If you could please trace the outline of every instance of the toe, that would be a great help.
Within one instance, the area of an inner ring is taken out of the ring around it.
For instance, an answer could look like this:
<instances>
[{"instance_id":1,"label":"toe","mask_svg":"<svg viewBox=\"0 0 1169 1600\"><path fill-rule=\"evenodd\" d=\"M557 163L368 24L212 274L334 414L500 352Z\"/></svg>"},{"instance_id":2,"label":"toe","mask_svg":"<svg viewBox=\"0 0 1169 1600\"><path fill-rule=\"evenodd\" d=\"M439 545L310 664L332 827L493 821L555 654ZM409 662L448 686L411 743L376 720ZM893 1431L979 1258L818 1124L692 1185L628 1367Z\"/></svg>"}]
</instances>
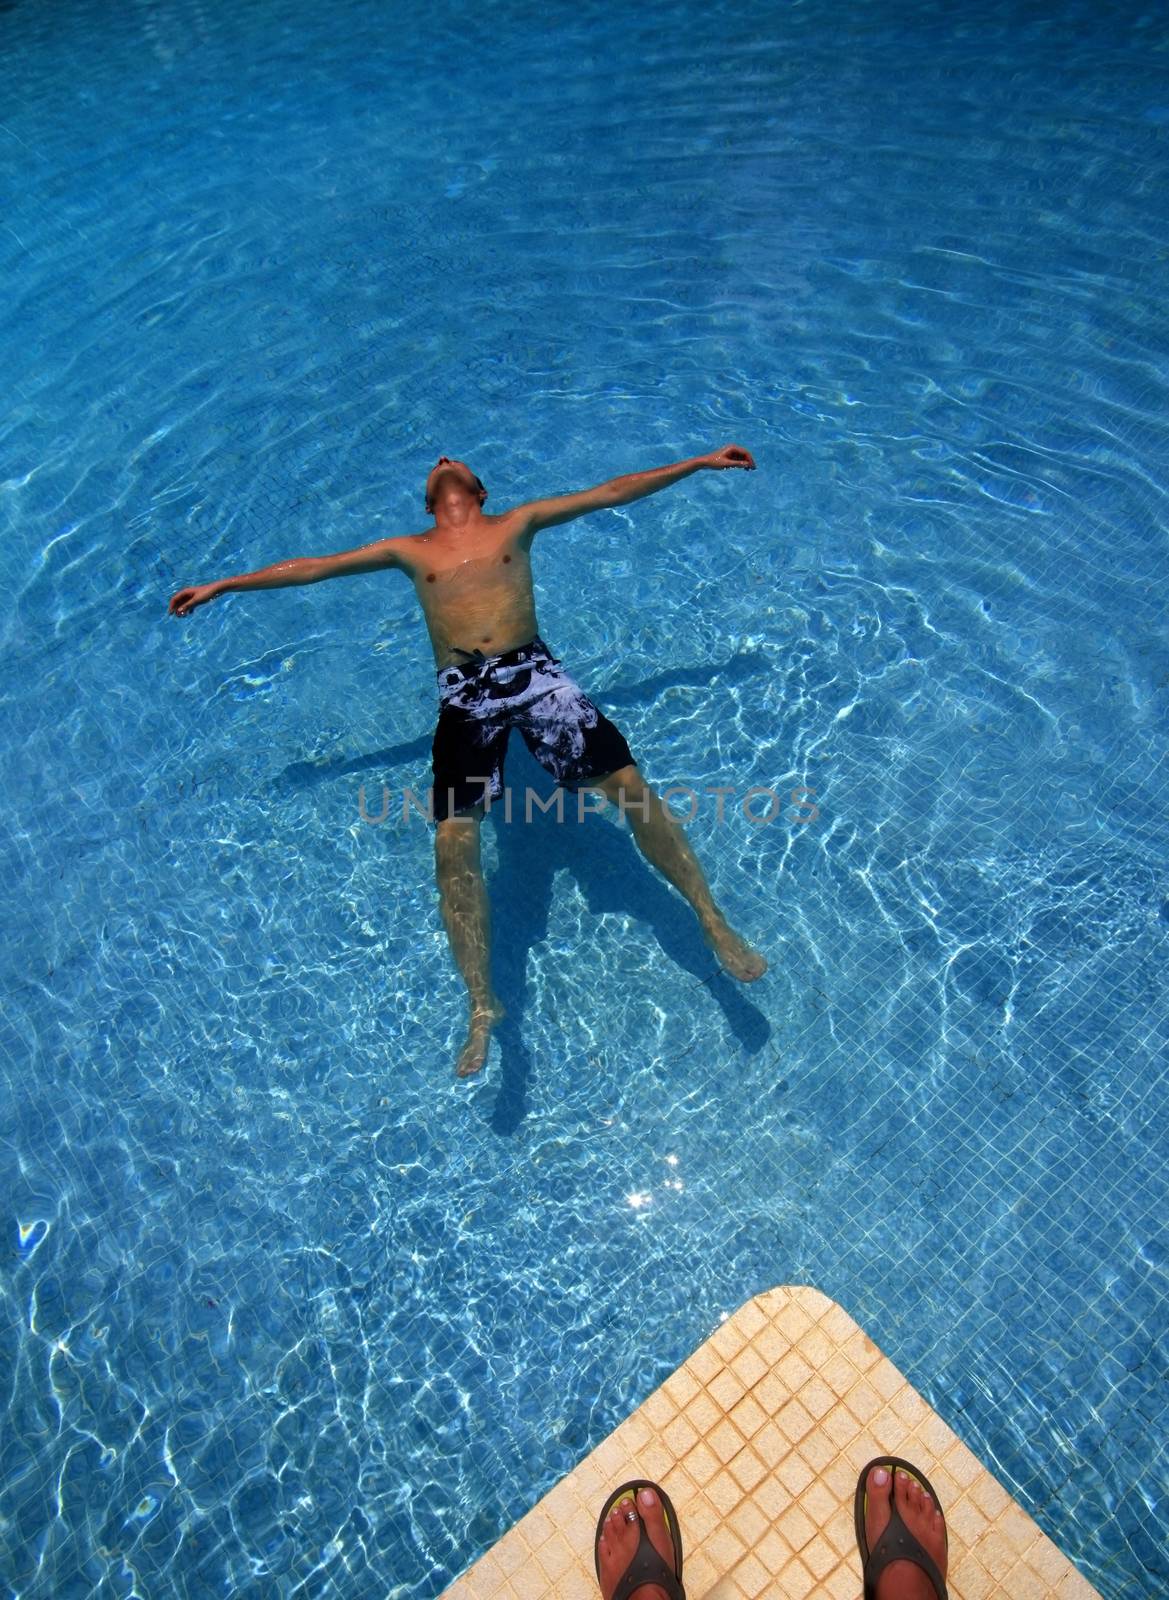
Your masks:
<instances>
[{"instance_id":1,"label":"toe","mask_svg":"<svg viewBox=\"0 0 1169 1600\"><path fill-rule=\"evenodd\" d=\"M870 1470L866 1482L867 1495L866 1500L865 1527L868 1546L871 1551L879 1541L890 1521L890 1497L892 1489L891 1474L887 1467L877 1466Z\"/></svg>"},{"instance_id":2,"label":"toe","mask_svg":"<svg viewBox=\"0 0 1169 1600\"><path fill-rule=\"evenodd\" d=\"M674 1572L674 1552L672 1538L666 1524L664 1512L658 1495L653 1489L643 1488L638 1491L638 1508L652 1543L670 1571Z\"/></svg>"}]
</instances>

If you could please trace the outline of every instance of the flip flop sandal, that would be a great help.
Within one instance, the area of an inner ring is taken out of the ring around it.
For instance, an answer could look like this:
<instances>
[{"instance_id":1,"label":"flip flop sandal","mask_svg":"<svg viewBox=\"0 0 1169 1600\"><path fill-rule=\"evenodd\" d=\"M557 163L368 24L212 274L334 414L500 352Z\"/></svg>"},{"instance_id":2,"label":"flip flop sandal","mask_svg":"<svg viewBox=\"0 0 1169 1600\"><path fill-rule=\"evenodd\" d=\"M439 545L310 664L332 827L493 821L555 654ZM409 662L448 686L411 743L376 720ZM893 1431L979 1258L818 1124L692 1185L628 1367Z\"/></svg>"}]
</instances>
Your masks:
<instances>
[{"instance_id":1,"label":"flip flop sandal","mask_svg":"<svg viewBox=\"0 0 1169 1600\"><path fill-rule=\"evenodd\" d=\"M893 1561L902 1560L911 1562L923 1570L933 1587L938 1600L948 1600L946 1584L936 1564L902 1520L893 1497L893 1480L890 1484L890 1521L873 1550L868 1549L865 1522L868 1474L876 1467L886 1466L892 1475L896 1470L903 1470L929 1494L936 1508L941 1511L940 1499L922 1470L904 1459L893 1457L878 1457L868 1463L860 1472L854 1502L854 1517L857 1542L863 1565L864 1600L875 1600L878 1578Z\"/></svg>"},{"instance_id":2,"label":"flip flop sandal","mask_svg":"<svg viewBox=\"0 0 1169 1600\"><path fill-rule=\"evenodd\" d=\"M640 1540L630 1564L614 1590L612 1600L625 1600L639 1585L650 1584L660 1585L673 1600L685 1600L685 1592L681 1582L683 1555L681 1538L677 1515L668 1495L655 1483L649 1480L634 1480L613 1491L606 1500L599 1516L594 1541L594 1558L598 1582L600 1578L600 1541L606 1519L614 1506L629 1497L640 1524ZM643 1488L651 1489L658 1498L672 1542L674 1559L673 1572L667 1565L651 1540L636 1505L636 1493Z\"/></svg>"}]
</instances>

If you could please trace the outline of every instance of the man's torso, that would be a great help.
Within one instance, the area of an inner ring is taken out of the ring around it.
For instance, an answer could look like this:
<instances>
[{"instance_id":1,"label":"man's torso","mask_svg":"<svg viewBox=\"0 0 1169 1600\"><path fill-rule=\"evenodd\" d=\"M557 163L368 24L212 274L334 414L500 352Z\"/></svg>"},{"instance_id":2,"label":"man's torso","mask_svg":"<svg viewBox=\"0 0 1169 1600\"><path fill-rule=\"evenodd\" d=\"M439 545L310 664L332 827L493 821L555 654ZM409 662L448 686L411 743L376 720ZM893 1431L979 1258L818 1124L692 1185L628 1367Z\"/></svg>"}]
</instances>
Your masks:
<instances>
[{"instance_id":1,"label":"man's torso","mask_svg":"<svg viewBox=\"0 0 1169 1600\"><path fill-rule=\"evenodd\" d=\"M494 516L484 516L473 531L458 536L425 534L395 540L395 556L413 583L428 627L437 667L465 662L469 653L498 654L528 642L538 633L530 560L532 535L523 533L521 520L512 512Z\"/></svg>"}]
</instances>

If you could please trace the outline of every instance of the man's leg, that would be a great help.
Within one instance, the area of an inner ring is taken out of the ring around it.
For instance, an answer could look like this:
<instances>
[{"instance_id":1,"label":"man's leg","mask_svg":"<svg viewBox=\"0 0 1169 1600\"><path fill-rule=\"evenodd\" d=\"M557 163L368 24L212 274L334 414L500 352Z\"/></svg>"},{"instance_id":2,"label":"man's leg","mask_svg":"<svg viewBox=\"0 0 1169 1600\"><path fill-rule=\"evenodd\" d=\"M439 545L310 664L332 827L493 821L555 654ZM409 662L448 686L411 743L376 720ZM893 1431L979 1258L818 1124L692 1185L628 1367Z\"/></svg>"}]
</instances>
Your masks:
<instances>
[{"instance_id":1,"label":"man's leg","mask_svg":"<svg viewBox=\"0 0 1169 1600\"><path fill-rule=\"evenodd\" d=\"M458 1077L478 1073L485 1061L492 1027L504 1013L491 985L489 904L480 861L480 828L482 809L478 807L472 813L437 822L435 838L436 875L442 916L454 958L467 987L470 1009L468 1035L455 1064Z\"/></svg>"},{"instance_id":2,"label":"man's leg","mask_svg":"<svg viewBox=\"0 0 1169 1600\"><path fill-rule=\"evenodd\" d=\"M726 971L742 981L754 981L766 970L766 960L731 928L712 897L702 869L681 828L654 790L643 780L636 766L631 764L585 786L601 790L610 801L620 807L630 823L636 842L645 857L684 895L696 913L706 939Z\"/></svg>"}]
</instances>

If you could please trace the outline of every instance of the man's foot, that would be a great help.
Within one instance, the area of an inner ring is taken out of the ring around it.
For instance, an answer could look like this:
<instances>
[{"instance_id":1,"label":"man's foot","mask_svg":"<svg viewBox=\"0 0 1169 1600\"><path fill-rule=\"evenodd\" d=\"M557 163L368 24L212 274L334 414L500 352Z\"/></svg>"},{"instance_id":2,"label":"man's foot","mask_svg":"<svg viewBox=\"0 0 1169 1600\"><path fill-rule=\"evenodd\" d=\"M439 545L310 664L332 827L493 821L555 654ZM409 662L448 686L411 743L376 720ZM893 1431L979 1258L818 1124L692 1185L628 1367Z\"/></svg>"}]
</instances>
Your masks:
<instances>
[{"instance_id":1,"label":"man's foot","mask_svg":"<svg viewBox=\"0 0 1169 1600\"><path fill-rule=\"evenodd\" d=\"M486 1058L493 1028L504 1016L504 1008L497 998L493 998L483 1005L473 1004L469 1021L467 1038L457 1058L455 1072L458 1077L468 1077L480 1071Z\"/></svg>"},{"instance_id":2,"label":"man's foot","mask_svg":"<svg viewBox=\"0 0 1169 1600\"><path fill-rule=\"evenodd\" d=\"M947 1567L947 1549L944 1518L928 1493L902 1470L895 1472L895 1484L891 1486L889 1468L876 1467L868 1474L865 1525L868 1548L873 1550L890 1522L890 1497L891 1487L899 1513L906 1527L936 1564L945 1578ZM879 1577L877 1587L877 1600L937 1600L935 1589L923 1569L910 1561L897 1560L891 1563Z\"/></svg>"},{"instance_id":3,"label":"man's foot","mask_svg":"<svg viewBox=\"0 0 1169 1600\"><path fill-rule=\"evenodd\" d=\"M636 1553L641 1538L641 1528L636 1516L631 1523L626 1515L631 1509L631 1500L626 1498L613 1508L606 1519L599 1546L601 1594L604 1600L610 1600ZM670 1570L674 1569L674 1549L658 1497L649 1489L638 1490L638 1509L652 1543ZM665 1590L655 1583L637 1586L628 1600L668 1600Z\"/></svg>"},{"instance_id":4,"label":"man's foot","mask_svg":"<svg viewBox=\"0 0 1169 1600\"><path fill-rule=\"evenodd\" d=\"M703 932L708 944L728 974L742 982L750 982L759 978L767 969L767 963L764 957L751 946L721 918L703 925Z\"/></svg>"}]
</instances>

